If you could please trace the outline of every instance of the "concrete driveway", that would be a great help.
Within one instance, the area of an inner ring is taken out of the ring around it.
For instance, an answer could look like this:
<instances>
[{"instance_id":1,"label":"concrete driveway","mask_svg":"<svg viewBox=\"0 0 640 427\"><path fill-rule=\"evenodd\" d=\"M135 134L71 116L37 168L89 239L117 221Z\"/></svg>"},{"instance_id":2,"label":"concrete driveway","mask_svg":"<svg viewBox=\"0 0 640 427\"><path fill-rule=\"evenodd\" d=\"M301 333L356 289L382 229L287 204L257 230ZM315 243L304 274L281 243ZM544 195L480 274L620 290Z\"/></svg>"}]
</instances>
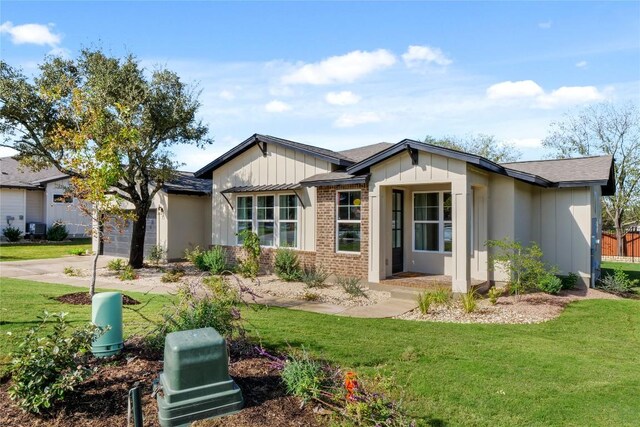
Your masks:
<instances>
[{"instance_id":1,"label":"concrete driveway","mask_svg":"<svg viewBox=\"0 0 640 427\"><path fill-rule=\"evenodd\" d=\"M375 305L348 307L319 302L313 302L266 296L256 301L261 304L319 313L354 317L371 318L381 318L398 316L417 307L417 294L421 291L417 289L373 283L368 285L372 290L386 291L390 293L391 297ZM90 277L70 277L63 274L65 266L90 271L93 258L89 256L67 256L62 258L6 262L0 263L0 285L3 278L14 278L49 283L69 285L87 289L90 282ZM123 282L113 277L98 276L96 282L96 288L159 294L174 293L176 289L175 284L147 284L142 281L127 281ZM100 256L98 262L98 268L104 267L115 257L105 256Z\"/></svg>"}]
</instances>

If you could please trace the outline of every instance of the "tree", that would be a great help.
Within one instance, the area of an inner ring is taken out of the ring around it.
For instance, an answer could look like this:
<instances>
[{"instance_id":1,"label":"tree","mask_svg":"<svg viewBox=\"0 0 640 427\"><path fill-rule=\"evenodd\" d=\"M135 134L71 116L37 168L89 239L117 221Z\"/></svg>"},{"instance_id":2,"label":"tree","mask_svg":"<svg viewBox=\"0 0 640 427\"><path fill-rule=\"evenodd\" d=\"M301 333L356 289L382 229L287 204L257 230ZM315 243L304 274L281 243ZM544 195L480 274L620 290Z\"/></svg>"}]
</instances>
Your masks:
<instances>
[{"instance_id":1,"label":"tree","mask_svg":"<svg viewBox=\"0 0 640 427\"><path fill-rule=\"evenodd\" d=\"M520 158L521 154L512 144L497 141L495 136L482 134L468 135L464 137L454 136L448 136L438 139L428 136L425 138L425 142L430 144L452 149L478 155L498 163L504 163L516 161Z\"/></svg>"},{"instance_id":2,"label":"tree","mask_svg":"<svg viewBox=\"0 0 640 427\"><path fill-rule=\"evenodd\" d=\"M131 56L122 59L108 56L101 51L84 49L75 61L48 57L40 67L40 73L32 82L18 70L0 61L0 132L4 135L0 145L16 149L20 160L28 166L36 169L52 165L62 172L80 181L88 178L87 169L82 168L78 158L93 159L102 167L107 167L110 183L115 193L129 204L134 218L129 263L134 269L143 266L146 219L153 197L174 174L179 164L173 160L168 148L178 144L190 144L201 148L213 141L207 137L208 127L195 117L200 107L198 99L199 93L182 82L176 73L165 69L159 69L147 74L136 58Z\"/></svg>"},{"instance_id":3,"label":"tree","mask_svg":"<svg viewBox=\"0 0 640 427\"><path fill-rule=\"evenodd\" d=\"M555 150L555 157L566 158L576 156L611 155L615 158L614 171L616 186L615 195L603 199L603 223L610 221L615 229L618 245L618 256L624 256L624 236L629 225L639 220L640 192L640 118L638 107L632 104L617 105L610 103L603 103L588 107L578 111L565 114L561 121L551 123L548 137L543 140L543 146Z\"/></svg>"}]
</instances>

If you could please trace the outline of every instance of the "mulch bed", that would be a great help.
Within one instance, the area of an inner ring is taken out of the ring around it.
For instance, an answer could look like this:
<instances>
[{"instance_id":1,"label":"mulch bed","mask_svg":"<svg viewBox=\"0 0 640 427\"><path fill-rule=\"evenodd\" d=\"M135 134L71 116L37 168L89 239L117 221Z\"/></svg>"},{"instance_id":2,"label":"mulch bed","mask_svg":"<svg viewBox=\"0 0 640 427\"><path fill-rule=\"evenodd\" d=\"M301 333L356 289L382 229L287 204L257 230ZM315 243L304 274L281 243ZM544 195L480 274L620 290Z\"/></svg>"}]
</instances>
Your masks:
<instances>
[{"instance_id":1,"label":"mulch bed","mask_svg":"<svg viewBox=\"0 0 640 427\"><path fill-rule=\"evenodd\" d=\"M92 363L101 365L97 374L78 386L74 392L69 394L63 403L57 404L48 414L36 415L26 413L13 404L7 395L8 383L0 384L0 401L5 402L0 409L0 426L104 427L125 426L126 422L128 392L137 382L142 387L144 426L158 426L156 400L151 397L152 383L162 369L161 353L145 350L137 340L125 342L125 349L121 355ZM257 354L250 346L246 345L241 352L232 349L230 368L230 374L241 389L245 402L245 407L240 413L219 419L200 421L193 425L210 427L217 426L241 427L250 426L282 427L319 426L323 424L311 405L302 406L300 400L286 395L278 373L269 360Z\"/></svg>"},{"instance_id":2,"label":"mulch bed","mask_svg":"<svg viewBox=\"0 0 640 427\"><path fill-rule=\"evenodd\" d=\"M77 292L51 298L59 302L67 304L80 305L91 305L92 301L90 297L88 292ZM140 304L140 302L128 296L123 294L123 305L136 305Z\"/></svg>"}]
</instances>

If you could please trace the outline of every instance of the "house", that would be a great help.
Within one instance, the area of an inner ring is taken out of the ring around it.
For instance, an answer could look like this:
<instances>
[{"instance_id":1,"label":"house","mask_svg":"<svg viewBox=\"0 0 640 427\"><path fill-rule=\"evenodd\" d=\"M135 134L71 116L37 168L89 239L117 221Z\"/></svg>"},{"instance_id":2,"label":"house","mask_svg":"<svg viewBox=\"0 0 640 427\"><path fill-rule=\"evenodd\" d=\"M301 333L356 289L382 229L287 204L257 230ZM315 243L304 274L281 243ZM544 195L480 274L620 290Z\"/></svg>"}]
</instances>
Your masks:
<instances>
[{"instance_id":1,"label":"house","mask_svg":"<svg viewBox=\"0 0 640 427\"><path fill-rule=\"evenodd\" d=\"M489 268L489 252L484 243L490 239L512 238L526 244L535 240L544 252L546 261L558 266L563 273L577 272L585 283L593 283L599 274L601 253L599 236L601 231L600 197L614 193L613 160L610 156L500 164L475 155L407 139L394 144L379 144L338 152L275 137L255 134L195 173L195 177L212 180L212 244L226 247L232 259L240 253L241 237L236 233L248 228L256 231L265 250L262 262L269 263L276 247L291 247L296 249L303 264L321 266L335 274L356 276L374 283L398 273L407 272L450 276L454 292L466 292L475 281L505 281L506 272Z\"/></svg>"},{"instance_id":2,"label":"house","mask_svg":"<svg viewBox=\"0 0 640 427\"><path fill-rule=\"evenodd\" d=\"M211 180L194 177L193 173L180 171L173 180L164 184L163 188L154 196L147 218L144 250L145 256L150 254L152 247L159 246L164 252L164 257L169 260L183 259L185 249L192 249L196 246L203 248L210 246L211 226ZM102 243L93 238L93 250L99 249L101 254L128 258L130 249L132 224L128 223L124 230L109 230L104 233L106 238Z\"/></svg>"},{"instance_id":3,"label":"house","mask_svg":"<svg viewBox=\"0 0 640 427\"><path fill-rule=\"evenodd\" d=\"M67 175L62 174L56 169L52 167L37 171L21 166L17 160L11 157L1 157L0 162L0 229L4 230L7 226L20 229L24 233L28 233L27 224L35 223L46 224L47 228L57 221L64 222L71 237L78 237L87 236L91 220L76 209L77 200L70 198L65 194L70 183Z\"/></svg>"}]
</instances>

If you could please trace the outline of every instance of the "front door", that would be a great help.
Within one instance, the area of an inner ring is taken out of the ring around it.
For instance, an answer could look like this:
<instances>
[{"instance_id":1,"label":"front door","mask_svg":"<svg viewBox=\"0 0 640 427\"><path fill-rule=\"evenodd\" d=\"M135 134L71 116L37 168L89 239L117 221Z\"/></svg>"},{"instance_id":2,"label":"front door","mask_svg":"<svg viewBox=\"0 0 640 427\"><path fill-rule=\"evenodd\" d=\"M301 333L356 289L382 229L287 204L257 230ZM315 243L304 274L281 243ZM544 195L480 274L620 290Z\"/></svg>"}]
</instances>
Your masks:
<instances>
[{"instance_id":1,"label":"front door","mask_svg":"<svg viewBox=\"0 0 640 427\"><path fill-rule=\"evenodd\" d=\"M403 253L403 221L404 192L401 190L393 190L392 195L392 273L400 272L404 270Z\"/></svg>"}]
</instances>

